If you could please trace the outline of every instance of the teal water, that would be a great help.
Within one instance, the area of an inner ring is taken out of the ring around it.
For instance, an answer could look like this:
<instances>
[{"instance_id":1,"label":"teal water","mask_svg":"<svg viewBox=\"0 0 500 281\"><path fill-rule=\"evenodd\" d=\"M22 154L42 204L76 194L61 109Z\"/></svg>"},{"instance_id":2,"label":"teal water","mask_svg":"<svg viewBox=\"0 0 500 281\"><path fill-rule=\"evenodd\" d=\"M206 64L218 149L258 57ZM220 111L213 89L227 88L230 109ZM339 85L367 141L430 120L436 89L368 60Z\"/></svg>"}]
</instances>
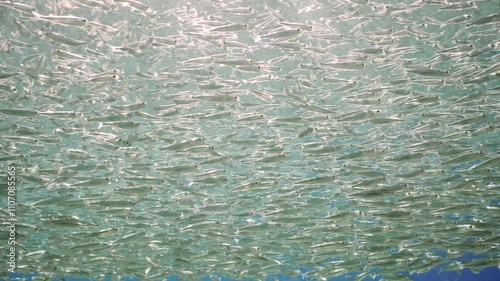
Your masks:
<instances>
[{"instance_id":1,"label":"teal water","mask_svg":"<svg viewBox=\"0 0 500 281\"><path fill-rule=\"evenodd\" d=\"M500 86L498 56L499 3L495 1L181 1L81 0L43 2L29 1L0 1L0 128L0 162L2 174L2 254L7 262L9 230L8 186L16 182L16 273L36 273L39 280L66 277L100 280L177 278L183 280L230 278L240 280L334 280L340 277L349 280L436 280L486 277L482 271L498 276L499 147L497 126ZM15 167L15 181L7 178L8 167ZM9 272L9 265L4 263L1 273ZM443 276L438 272L453 272L454 276Z\"/></svg>"}]
</instances>

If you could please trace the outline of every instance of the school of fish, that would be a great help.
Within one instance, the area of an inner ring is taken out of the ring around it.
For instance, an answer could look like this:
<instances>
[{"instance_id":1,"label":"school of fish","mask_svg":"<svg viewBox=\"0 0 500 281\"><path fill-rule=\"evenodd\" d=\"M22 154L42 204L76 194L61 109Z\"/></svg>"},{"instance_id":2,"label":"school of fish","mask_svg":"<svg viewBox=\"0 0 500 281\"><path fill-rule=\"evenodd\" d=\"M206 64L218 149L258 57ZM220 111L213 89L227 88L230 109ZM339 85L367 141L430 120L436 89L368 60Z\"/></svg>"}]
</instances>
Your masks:
<instances>
[{"instance_id":1,"label":"school of fish","mask_svg":"<svg viewBox=\"0 0 500 281\"><path fill-rule=\"evenodd\" d=\"M261 0L196 0L188 1L84 0L19 1L1 0L0 5L0 161L3 175L11 164L17 168L17 214L18 272L37 272L39 281L64 276L117 280L128 276L156 280L175 274L182 280L199 280L202 276L260 280L280 274L320 280L347 274L350 281L379 276L385 280L411 280L410 274L425 272L437 265L446 264L445 270L472 269L475 273L485 267L500 266L500 135L498 131L500 102L500 2L484 0ZM2 241L7 241L7 212L2 208ZM470 261L455 260L469 251L483 257ZM1 191L2 206L6 206L6 192Z\"/></svg>"}]
</instances>

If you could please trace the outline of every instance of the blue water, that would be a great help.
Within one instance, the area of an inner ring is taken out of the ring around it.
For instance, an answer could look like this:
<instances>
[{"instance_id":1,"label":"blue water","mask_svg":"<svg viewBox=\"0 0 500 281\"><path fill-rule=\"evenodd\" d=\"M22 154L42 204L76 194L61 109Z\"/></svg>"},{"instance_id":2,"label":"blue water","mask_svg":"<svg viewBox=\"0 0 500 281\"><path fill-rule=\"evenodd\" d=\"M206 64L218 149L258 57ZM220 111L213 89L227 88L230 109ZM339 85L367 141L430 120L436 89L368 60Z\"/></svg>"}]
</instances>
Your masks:
<instances>
[{"instance_id":1,"label":"blue water","mask_svg":"<svg viewBox=\"0 0 500 281\"><path fill-rule=\"evenodd\" d=\"M434 267L425 273L413 274L408 275L414 281L471 281L475 280L480 281L496 281L500 280L500 268L492 266L482 269L479 273L475 273L469 268L464 268L461 272L455 271L440 271L444 264ZM264 281L303 281L316 280L313 278L295 277L291 278L284 275L276 275L264 279ZM7 276L10 278L2 280L24 280L29 281L38 274L18 274L14 273ZM328 281L346 281L353 280L360 272L349 272L342 276L328 279ZM55 277L51 280L62 280L59 278L63 278L67 281L90 281L93 279L81 278L76 278L69 276L59 276L59 277ZM470 253L454 260L459 261L466 261L481 257ZM152 280L182 281L177 275L166 275L166 277L161 279L154 279ZM383 277L379 276L369 276L359 281L374 281L383 280ZM243 280L233 279L214 273L214 275L220 278L220 281L245 281ZM141 279L131 277L124 277L122 281L137 281ZM208 276L207 276L200 279L200 281L214 281ZM116 280L111 277L108 277L103 280L109 281ZM307 269L302 268L302 272L306 273Z\"/></svg>"}]
</instances>

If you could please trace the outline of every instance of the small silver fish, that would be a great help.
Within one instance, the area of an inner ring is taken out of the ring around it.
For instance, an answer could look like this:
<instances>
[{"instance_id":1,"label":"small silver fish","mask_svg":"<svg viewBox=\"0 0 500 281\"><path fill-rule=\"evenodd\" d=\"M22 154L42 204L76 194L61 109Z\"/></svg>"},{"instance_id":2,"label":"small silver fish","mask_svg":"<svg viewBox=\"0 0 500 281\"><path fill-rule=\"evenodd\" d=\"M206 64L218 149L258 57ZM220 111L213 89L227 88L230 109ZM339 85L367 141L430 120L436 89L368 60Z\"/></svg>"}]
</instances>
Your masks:
<instances>
[{"instance_id":1,"label":"small silver fish","mask_svg":"<svg viewBox=\"0 0 500 281\"><path fill-rule=\"evenodd\" d=\"M38 12L32 11L32 14L36 17L33 19L47 21L53 23L70 26L77 26L82 27L87 25L88 21L86 18L74 16L61 16L49 15L47 16L36 13Z\"/></svg>"}]
</instances>

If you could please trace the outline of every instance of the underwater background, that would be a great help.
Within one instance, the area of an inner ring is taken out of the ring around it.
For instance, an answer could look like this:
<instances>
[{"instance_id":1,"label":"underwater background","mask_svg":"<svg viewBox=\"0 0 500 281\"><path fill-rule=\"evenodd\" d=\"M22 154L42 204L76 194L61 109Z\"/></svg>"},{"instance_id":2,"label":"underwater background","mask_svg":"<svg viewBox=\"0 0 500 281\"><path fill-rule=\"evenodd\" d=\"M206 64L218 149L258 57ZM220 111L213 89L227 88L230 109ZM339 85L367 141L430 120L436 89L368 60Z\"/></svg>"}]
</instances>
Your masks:
<instances>
[{"instance_id":1,"label":"underwater background","mask_svg":"<svg viewBox=\"0 0 500 281\"><path fill-rule=\"evenodd\" d=\"M0 2L0 202L2 266L0 278L7 280L477 280L500 280L500 188L499 122L500 80L500 1L423 0L411 1L367 0L248 1L26 0Z\"/></svg>"}]
</instances>

